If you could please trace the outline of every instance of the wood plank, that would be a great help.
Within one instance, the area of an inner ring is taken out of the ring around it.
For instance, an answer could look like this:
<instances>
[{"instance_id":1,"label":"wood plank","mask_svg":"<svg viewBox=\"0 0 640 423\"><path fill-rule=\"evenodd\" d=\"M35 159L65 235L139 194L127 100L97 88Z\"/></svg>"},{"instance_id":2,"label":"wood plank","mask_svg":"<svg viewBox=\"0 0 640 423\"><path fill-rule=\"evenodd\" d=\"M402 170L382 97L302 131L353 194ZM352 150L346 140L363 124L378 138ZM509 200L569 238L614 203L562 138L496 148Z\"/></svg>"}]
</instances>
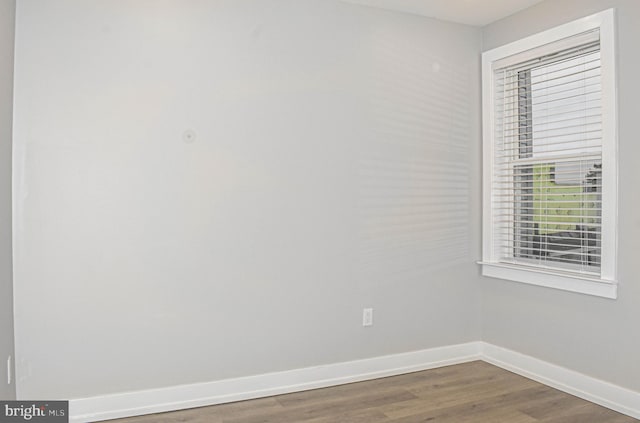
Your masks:
<instances>
[{"instance_id":1,"label":"wood plank","mask_svg":"<svg viewBox=\"0 0 640 423\"><path fill-rule=\"evenodd\" d=\"M224 419L224 423L293 423L306 421L315 418L327 416L328 417L332 416L336 417L351 411L367 409L381 405L404 401L416 398L413 394L401 388L392 387L363 392L360 392L329 400L313 402L300 406L286 407L282 410L274 413L270 413L254 418L236 418ZM314 391L308 391L312 395Z\"/></svg>"},{"instance_id":2,"label":"wood plank","mask_svg":"<svg viewBox=\"0 0 640 423\"><path fill-rule=\"evenodd\" d=\"M590 403L589 403L570 413L561 413L562 415L553 416L539 421L542 423L623 423L629 423L638 422L638 420L628 416L623 415L612 410Z\"/></svg>"}]
</instances>

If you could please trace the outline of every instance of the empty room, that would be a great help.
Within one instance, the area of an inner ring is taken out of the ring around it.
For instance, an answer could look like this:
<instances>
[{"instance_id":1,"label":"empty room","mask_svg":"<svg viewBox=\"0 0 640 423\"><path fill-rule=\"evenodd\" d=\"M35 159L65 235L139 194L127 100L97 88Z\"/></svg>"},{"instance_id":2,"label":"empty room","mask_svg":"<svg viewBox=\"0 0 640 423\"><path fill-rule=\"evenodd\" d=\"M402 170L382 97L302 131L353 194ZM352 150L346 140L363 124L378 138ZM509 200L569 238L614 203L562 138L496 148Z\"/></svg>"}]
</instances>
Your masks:
<instances>
[{"instance_id":1,"label":"empty room","mask_svg":"<svg viewBox=\"0 0 640 423\"><path fill-rule=\"evenodd\" d=\"M640 258L640 169L636 98L640 98L640 0L0 0L0 422L228 423L623 423L640 421L640 279L631 266Z\"/></svg>"}]
</instances>

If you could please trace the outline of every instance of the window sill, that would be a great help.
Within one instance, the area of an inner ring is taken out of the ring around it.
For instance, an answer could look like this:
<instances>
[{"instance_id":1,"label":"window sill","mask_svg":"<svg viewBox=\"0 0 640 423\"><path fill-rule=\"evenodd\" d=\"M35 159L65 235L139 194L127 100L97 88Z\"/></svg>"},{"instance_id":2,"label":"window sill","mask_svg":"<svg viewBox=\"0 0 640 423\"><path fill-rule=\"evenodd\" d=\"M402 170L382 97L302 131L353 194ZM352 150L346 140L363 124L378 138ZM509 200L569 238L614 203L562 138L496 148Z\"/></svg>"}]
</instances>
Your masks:
<instances>
[{"instance_id":1,"label":"window sill","mask_svg":"<svg viewBox=\"0 0 640 423\"><path fill-rule=\"evenodd\" d=\"M546 270L525 268L521 266L498 263L494 263L478 262L482 267L482 275L484 276L507 280L568 291L612 299L617 299L617 282L600 279L599 278Z\"/></svg>"}]
</instances>

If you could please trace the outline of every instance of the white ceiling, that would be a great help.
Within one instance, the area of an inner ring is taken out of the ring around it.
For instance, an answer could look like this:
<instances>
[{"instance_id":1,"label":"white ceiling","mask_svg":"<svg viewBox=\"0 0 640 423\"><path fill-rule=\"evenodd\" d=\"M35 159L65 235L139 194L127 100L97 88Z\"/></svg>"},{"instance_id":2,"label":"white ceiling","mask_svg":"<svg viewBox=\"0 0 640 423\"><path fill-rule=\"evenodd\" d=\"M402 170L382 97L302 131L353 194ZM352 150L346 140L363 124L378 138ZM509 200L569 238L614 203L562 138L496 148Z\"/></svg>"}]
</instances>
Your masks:
<instances>
[{"instance_id":1,"label":"white ceiling","mask_svg":"<svg viewBox=\"0 0 640 423\"><path fill-rule=\"evenodd\" d=\"M483 26L522 10L542 1L543 0L342 0L350 3L416 14L448 21L477 26Z\"/></svg>"}]
</instances>

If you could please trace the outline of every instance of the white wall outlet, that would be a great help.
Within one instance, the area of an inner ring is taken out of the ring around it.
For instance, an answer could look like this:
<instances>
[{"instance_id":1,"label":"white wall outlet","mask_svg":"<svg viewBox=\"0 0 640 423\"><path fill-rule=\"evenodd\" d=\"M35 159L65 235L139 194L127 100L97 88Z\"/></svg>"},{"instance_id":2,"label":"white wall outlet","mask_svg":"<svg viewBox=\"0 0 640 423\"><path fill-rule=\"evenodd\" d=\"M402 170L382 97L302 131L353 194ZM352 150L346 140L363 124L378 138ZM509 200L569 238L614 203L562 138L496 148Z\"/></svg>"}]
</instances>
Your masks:
<instances>
[{"instance_id":1,"label":"white wall outlet","mask_svg":"<svg viewBox=\"0 0 640 423\"><path fill-rule=\"evenodd\" d=\"M362 322L363 326L372 326L373 324L373 309L371 308L364 308L363 311L363 318Z\"/></svg>"}]
</instances>

